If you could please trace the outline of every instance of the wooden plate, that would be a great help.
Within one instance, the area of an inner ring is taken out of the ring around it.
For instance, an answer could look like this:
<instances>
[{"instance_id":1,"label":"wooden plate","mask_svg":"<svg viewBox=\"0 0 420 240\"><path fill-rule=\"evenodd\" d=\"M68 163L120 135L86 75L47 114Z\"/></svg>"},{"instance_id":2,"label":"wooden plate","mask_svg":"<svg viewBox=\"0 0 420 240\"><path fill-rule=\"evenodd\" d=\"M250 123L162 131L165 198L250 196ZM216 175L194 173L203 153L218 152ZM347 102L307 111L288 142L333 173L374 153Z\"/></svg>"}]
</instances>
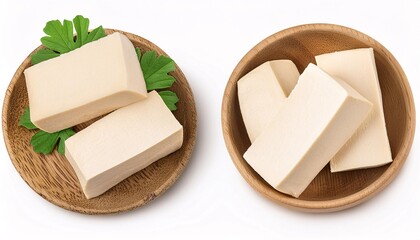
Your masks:
<instances>
[{"instance_id":1,"label":"wooden plate","mask_svg":"<svg viewBox=\"0 0 420 240\"><path fill-rule=\"evenodd\" d=\"M100 196L89 200L86 199L80 187L75 173L65 157L55 151L53 154L45 155L35 153L30 144L30 140L34 132L18 126L21 114L28 103L27 91L23 71L30 66L30 57L28 56L17 70L6 92L3 108L3 132L6 145L11 159L16 169L28 185L36 192L48 201L66 209L88 214L105 214L126 211L146 204L165 192L178 178L189 161L196 140L196 115L195 104L192 92L184 75L178 66L172 74L177 80L172 87L179 97L178 109L173 113L184 128L184 142L182 148L168 156L163 158L141 171L133 175ZM107 29L107 34L117 31L126 35L134 45L143 51L154 50L159 54L168 55L158 47L149 41L133 34L117 30ZM93 122L95 120L76 126L76 130L80 130ZM40 49L41 46L36 49L31 54Z\"/></svg>"},{"instance_id":2,"label":"wooden plate","mask_svg":"<svg viewBox=\"0 0 420 240\"><path fill-rule=\"evenodd\" d=\"M408 81L400 65L388 50L372 38L362 33L352 29L340 26L327 24L310 24L290 28L279 32L265 39L249 51L238 64L231 75L225 90L222 108L222 125L225 142L231 157L240 173L251 186L262 195L284 206L295 209L312 212L328 212L342 210L356 205L372 197L385 187L395 177L406 160L412 144L415 130L415 111L413 98ZM296 65L301 73L310 62L315 63L314 55L336 51L364 47L372 47L375 52L375 57L382 94L387 130L394 161L390 164L382 167L331 174L328 165L322 170L298 199L278 192L264 181L247 163L243 158L244 153L250 145L238 104L237 89L237 81L251 70L266 61L277 59L291 59Z\"/></svg>"}]
</instances>

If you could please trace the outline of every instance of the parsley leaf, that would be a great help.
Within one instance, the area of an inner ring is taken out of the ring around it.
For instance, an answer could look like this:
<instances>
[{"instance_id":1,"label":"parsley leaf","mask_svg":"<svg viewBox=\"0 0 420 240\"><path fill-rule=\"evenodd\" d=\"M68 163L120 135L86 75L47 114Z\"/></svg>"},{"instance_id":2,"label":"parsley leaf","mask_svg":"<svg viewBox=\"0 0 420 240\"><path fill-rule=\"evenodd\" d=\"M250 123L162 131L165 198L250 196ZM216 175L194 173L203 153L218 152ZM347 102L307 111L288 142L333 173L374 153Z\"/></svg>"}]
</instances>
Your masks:
<instances>
[{"instance_id":1,"label":"parsley leaf","mask_svg":"<svg viewBox=\"0 0 420 240\"><path fill-rule=\"evenodd\" d=\"M75 48L75 44L73 40L73 26L72 22L68 20L63 20L63 24L58 20L50 20L46 25L43 30L48 36L42 37L41 41L44 46L54 51L61 53L67 53Z\"/></svg>"},{"instance_id":2,"label":"parsley leaf","mask_svg":"<svg viewBox=\"0 0 420 240\"><path fill-rule=\"evenodd\" d=\"M104 30L102 26L100 26L94 29L89 33L89 19L84 17L80 15L78 15L73 19L74 27L77 33L75 45L77 49L78 48L90 42L95 41L105 36L105 34Z\"/></svg>"},{"instance_id":3,"label":"parsley leaf","mask_svg":"<svg viewBox=\"0 0 420 240\"><path fill-rule=\"evenodd\" d=\"M33 129L37 129L37 127L31 122L30 117L30 112L29 107L26 107L23 114L22 115L20 119L19 126L22 126L26 128L31 130Z\"/></svg>"},{"instance_id":4,"label":"parsley leaf","mask_svg":"<svg viewBox=\"0 0 420 240\"><path fill-rule=\"evenodd\" d=\"M85 43L84 44L95 41L101 38L106 36L105 32L102 26L100 26L94 29L89 33Z\"/></svg>"},{"instance_id":5,"label":"parsley leaf","mask_svg":"<svg viewBox=\"0 0 420 240\"><path fill-rule=\"evenodd\" d=\"M155 51L147 51L142 56L140 49L136 46L136 51L139 62L142 69L146 84L146 87L148 91L164 89L168 88L172 86L176 79L167 73L175 70L176 66L174 61L171 58L161 55L159 57ZM175 111L177 109L176 104L179 100L179 99L175 93L169 90L163 90L157 91L167 106L171 111Z\"/></svg>"},{"instance_id":6,"label":"parsley leaf","mask_svg":"<svg viewBox=\"0 0 420 240\"><path fill-rule=\"evenodd\" d=\"M48 154L53 151L58 141L58 146L57 150L60 154L64 154L65 146L64 144L65 140L75 134L74 130L71 128L65 129L57 132L51 133L46 132L37 128L31 121L30 116L30 111L29 107L26 107L24 112L21 117L19 124L19 126L22 126L30 130L38 130L32 137L30 142L33 146L35 152L38 153Z\"/></svg>"},{"instance_id":7,"label":"parsley leaf","mask_svg":"<svg viewBox=\"0 0 420 240\"><path fill-rule=\"evenodd\" d=\"M135 49L139 63L140 63L141 57L141 52L139 48L137 46Z\"/></svg>"},{"instance_id":8,"label":"parsley leaf","mask_svg":"<svg viewBox=\"0 0 420 240\"><path fill-rule=\"evenodd\" d=\"M30 142L33 146L35 152L38 153L48 154L52 152L54 148L57 143L59 136L58 132L53 133L49 133L42 130L41 130L36 133L32 137Z\"/></svg>"},{"instance_id":9,"label":"parsley leaf","mask_svg":"<svg viewBox=\"0 0 420 240\"><path fill-rule=\"evenodd\" d=\"M67 140L67 139L75 134L75 131L71 128L69 128L58 132L58 136L59 140L58 147L57 149L58 153L63 154L65 153L65 140Z\"/></svg>"},{"instance_id":10,"label":"parsley leaf","mask_svg":"<svg viewBox=\"0 0 420 240\"><path fill-rule=\"evenodd\" d=\"M73 19L74 27L76 31L77 35L75 47L79 47L83 45L87 42L88 35L89 19L82 17L84 16L78 15Z\"/></svg>"},{"instance_id":11,"label":"parsley leaf","mask_svg":"<svg viewBox=\"0 0 420 240\"><path fill-rule=\"evenodd\" d=\"M58 132L50 133L49 133L42 130L38 131L31 139L31 144L33 145L34 151L38 153L47 154L51 153L54 149L58 141L58 147L57 149L58 153L63 154L65 153L65 140L75 134L75 132L70 128Z\"/></svg>"},{"instance_id":12,"label":"parsley leaf","mask_svg":"<svg viewBox=\"0 0 420 240\"><path fill-rule=\"evenodd\" d=\"M161 97L167 106L171 111L173 111L177 110L177 108L175 104L179 101L179 99L175 93L169 90L165 90L163 91L159 91L158 93Z\"/></svg>"},{"instance_id":13,"label":"parsley leaf","mask_svg":"<svg viewBox=\"0 0 420 240\"><path fill-rule=\"evenodd\" d=\"M31 56L31 61L32 65L34 65L41 62L54 58L59 56L60 54L49 49L40 49L40 50Z\"/></svg>"},{"instance_id":14,"label":"parsley leaf","mask_svg":"<svg viewBox=\"0 0 420 240\"><path fill-rule=\"evenodd\" d=\"M79 15L73 19L73 22L68 20L64 20L62 24L59 20L54 20L47 22L47 23L43 30L48 35L41 38L41 43L48 49L42 49L37 52L31 56L32 64L36 64L43 61L56 57L64 53L66 53L78 48L88 43L99 39L105 36L104 30L102 26L96 28L89 32L89 19ZM75 38L74 35L73 24L77 34Z\"/></svg>"},{"instance_id":15,"label":"parsley leaf","mask_svg":"<svg viewBox=\"0 0 420 240\"><path fill-rule=\"evenodd\" d=\"M142 57L140 62L143 72L146 83L147 89L148 90L164 89L172 86L175 81L174 77L167 74L170 72L175 70L175 62L170 58L162 55L158 56L155 51L149 51L144 53Z\"/></svg>"}]
</instances>

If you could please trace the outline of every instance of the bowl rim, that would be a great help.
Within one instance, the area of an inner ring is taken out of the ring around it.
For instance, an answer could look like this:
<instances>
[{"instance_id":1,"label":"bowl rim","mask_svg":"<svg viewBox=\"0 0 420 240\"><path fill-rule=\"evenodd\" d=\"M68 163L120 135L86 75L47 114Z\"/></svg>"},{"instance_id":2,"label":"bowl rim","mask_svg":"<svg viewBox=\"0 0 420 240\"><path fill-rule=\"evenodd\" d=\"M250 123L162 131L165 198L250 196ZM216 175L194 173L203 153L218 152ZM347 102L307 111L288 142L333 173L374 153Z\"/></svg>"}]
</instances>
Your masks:
<instances>
[{"instance_id":1,"label":"bowl rim","mask_svg":"<svg viewBox=\"0 0 420 240\"><path fill-rule=\"evenodd\" d=\"M193 93L187 79L179 66L176 64L176 69L183 79L185 79L185 88L187 91L188 99L188 104L192 104L191 109L193 110L190 114L192 125L190 131L190 137L186 142L184 138L183 146L188 146L184 157L167 180L154 191L143 198L139 199L128 205L114 208L110 210L98 209L86 209L86 208L70 204L69 202L51 197L42 190L44 189L35 189L22 174L22 170L16 163L16 161L9 138L9 130L7 124L7 114L10 109L11 96L16 83L28 64L30 64L30 56L44 47L40 45L29 54L20 65L14 74L7 88L3 102L2 113L2 127L3 137L9 157L14 167L25 182L33 191L49 202L59 207L75 212L92 215L103 214L114 214L129 211L147 204L164 193L174 184L183 172L191 158L196 141L197 131L197 113ZM138 41L154 50L158 53L168 56L170 56L155 44L147 39L131 33L116 29L108 28L104 28L105 33L108 35L115 32L120 32L129 38L131 42Z\"/></svg>"},{"instance_id":2,"label":"bowl rim","mask_svg":"<svg viewBox=\"0 0 420 240\"><path fill-rule=\"evenodd\" d=\"M306 212L331 212L343 210L357 205L373 197L382 190L394 179L406 160L410 151L413 142L415 130L415 110L414 101L411 89L406 76L401 66L392 54L382 45L377 41L369 36L361 32L351 28L339 25L326 23L313 23L294 26L277 32L262 40L250 50L245 55L239 62L234 69L225 88L221 111L221 117L224 140L230 156L235 166L242 176L252 188L265 197L285 207ZM282 38L291 36L297 32L314 31L331 31L354 38L356 36L358 40L371 46L375 46L382 51L382 53L390 59L396 72L400 75L401 83L409 101L407 107L412 113L407 119L407 129L409 130L401 144L402 148L382 175L364 189L344 197L338 199L314 201L295 198L288 196L277 191L275 195L266 190L267 186L262 180L254 178L249 174L245 166L248 165L241 154L236 149L233 137L229 134L230 130L230 125L228 121L227 113L230 112L229 105L231 102L228 97L236 87L236 83L239 78L239 74L248 61L254 58L260 50L269 45Z\"/></svg>"}]
</instances>

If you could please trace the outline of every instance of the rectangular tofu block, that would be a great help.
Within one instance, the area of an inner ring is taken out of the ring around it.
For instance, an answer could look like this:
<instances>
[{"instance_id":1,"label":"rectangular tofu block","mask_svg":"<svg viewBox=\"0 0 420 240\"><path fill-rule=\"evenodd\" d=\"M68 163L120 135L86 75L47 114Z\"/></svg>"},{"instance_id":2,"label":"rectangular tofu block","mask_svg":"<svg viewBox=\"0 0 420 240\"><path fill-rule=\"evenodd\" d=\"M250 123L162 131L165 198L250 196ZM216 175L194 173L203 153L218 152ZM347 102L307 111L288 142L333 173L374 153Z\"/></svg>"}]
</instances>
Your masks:
<instances>
[{"instance_id":1,"label":"rectangular tofu block","mask_svg":"<svg viewBox=\"0 0 420 240\"><path fill-rule=\"evenodd\" d=\"M296 84L299 76L299 73L294 63L289 60L275 60L273 61L269 61L262 64L238 80L238 94L239 104L243 120L249 137L251 142L255 140L274 117L278 111L283 100L286 99Z\"/></svg>"},{"instance_id":2,"label":"rectangular tofu block","mask_svg":"<svg viewBox=\"0 0 420 240\"><path fill-rule=\"evenodd\" d=\"M167 107L157 92L153 91L148 94L148 98L119 109L102 118L65 141L65 155L75 171L85 194L88 199L98 196L128 177L151 164L157 160L179 149L183 142L183 128Z\"/></svg>"},{"instance_id":3,"label":"rectangular tofu block","mask_svg":"<svg viewBox=\"0 0 420 240\"><path fill-rule=\"evenodd\" d=\"M132 43L127 37L120 33L114 33L103 38L85 45L79 48L55 58L39 63L29 68L24 71L28 93L31 121L39 128L48 132L55 132L78 124L94 118L145 98L147 93L142 71Z\"/></svg>"},{"instance_id":4,"label":"rectangular tofu block","mask_svg":"<svg viewBox=\"0 0 420 240\"><path fill-rule=\"evenodd\" d=\"M311 63L301 75L296 86L273 120L245 153L244 157L254 170L272 186L279 191L297 197L301 194L315 177L358 128L371 109L371 104L352 88L343 82L337 81Z\"/></svg>"},{"instance_id":5,"label":"rectangular tofu block","mask_svg":"<svg viewBox=\"0 0 420 240\"><path fill-rule=\"evenodd\" d=\"M373 104L372 110L366 120L344 147L334 156L330 163L331 171L336 172L363 168L376 167L392 162L392 156L389 142L386 127L383 109L381 92L375 62L373 48L363 48L332 53L316 56L316 60L319 67L333 77L343 80L367 99Z\"/></svg>"}]
</instances>

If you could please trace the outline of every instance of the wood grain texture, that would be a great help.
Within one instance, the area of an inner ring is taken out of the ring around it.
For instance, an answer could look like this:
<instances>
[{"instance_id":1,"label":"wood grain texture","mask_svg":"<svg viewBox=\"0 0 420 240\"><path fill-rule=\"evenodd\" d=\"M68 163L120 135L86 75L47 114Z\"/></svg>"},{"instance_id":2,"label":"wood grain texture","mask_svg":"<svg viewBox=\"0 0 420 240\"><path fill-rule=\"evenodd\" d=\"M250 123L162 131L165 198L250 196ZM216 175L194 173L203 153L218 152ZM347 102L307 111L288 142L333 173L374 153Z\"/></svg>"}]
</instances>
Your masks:
<instances>
[{"instance_id":1,"label":"wood grain texture","mask_svg":"<svg viewBox=\"0 0 420 240\"><path fill-rule=\"evenodd\" d=\"M27 91L23 71L30 66L30 57L28 56L17 70L6 92L3 108L2 124L5 143L14 166L25 181L33 190L47 200L63 208L70 210L88 214L105 214L126 211L146 204L165 192L177 179L187 165L195 144L196 136L196 113L195 104L192 92L186 78L178 66L172 74L177 80L171 88L179 96L178 109L173 113L184 128L184 141L181 149L157 161L148 167L128 178L98 197L88 200L84 196L75 173L66 158L55 151L52 155L44 155L35 153L30 144L30 140L34 132L18 126L20 117L28 103ZM113 29L105 29L108 34L118 31L126 35L134 45L144 51L154 50L159 54L167 55L164 51L149 41L133 34ZM76 132L84 128L99 118L88 122L75 126ZM41 46L34 50L31 54L40 49Z\"/></svg>"},{"instance_id":2,"label":"wood grain texture","mask_svg":"<svg viewBox=\"0 0 420 240\"><path fill-rule=\"evenodd\" d=\"M253 188L264 196L280 204L290 208L310 212L328 212L342 210L356 205L371 198L389 184L399 171L407 157L412 145L415 129L415 111L412 93L406 77L400 65L388 50L372 38L358 31L341 26L328 24L308 24L294 27L281 31L265 39L249 51L238 64L231 75L225 90L222 107L222 125L225 142L231 157L238 170L245 179ZM291 59L296 65L301 73L309 63L315 63L314 56L335 51L358 48L373 47L382 94L387 130L393 157L392 163L382 167L336 173L330 173L329 164L322 170L298 199L278 192L263 180L247 163L243 158L244 153L250 145L239 107L237 93L237 80L259 65L266 61L278 59Z\"/></svg>"}]
</instances>

